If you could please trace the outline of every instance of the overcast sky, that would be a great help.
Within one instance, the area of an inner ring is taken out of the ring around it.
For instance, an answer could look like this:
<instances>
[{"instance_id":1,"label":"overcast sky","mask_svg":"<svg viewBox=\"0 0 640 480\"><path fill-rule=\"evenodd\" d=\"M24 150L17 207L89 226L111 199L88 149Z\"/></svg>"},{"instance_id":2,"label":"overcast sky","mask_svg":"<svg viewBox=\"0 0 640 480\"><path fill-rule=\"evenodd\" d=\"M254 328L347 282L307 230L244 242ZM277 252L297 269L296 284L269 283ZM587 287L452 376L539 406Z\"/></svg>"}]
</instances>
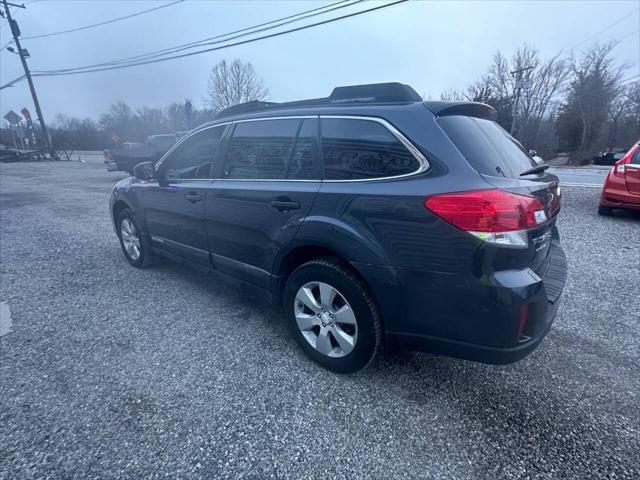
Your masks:
<instances>
[{"instance_id":1,"label":"overcast sky","mask_svg":"<svg viewBox=\"0 0 640 480\"><path fill-rule=\"evenodd\" d=\"M252 63L270 91L270 101L284 101L328 95L334 86L391 81L409 83L420 93L438 97L443 90L465 87L483 74L497 49L508 55L525 42L539 49L544 57L569 50L577 44L576 53L598 40L603 41L624 37L614 51L618 62L632 64L625 77L639 74L640 32L630 33L640 28L640 1L544 1L430 2L416 0L376 12L268 40L168 62L120 70L61 77L36 78L35 83L46 118L52 119L58 113L74 116L97 118L113 101L124 100L135 108L143 106L161 106L190 97L200 107L206 95L207 80L211 67L220 60L238 58ZM188 1L116 23L68 34L23 41L32 58L28 60L33 70L46 70L87 65L134 55L193 41L260 23L332 2L296 1L195 1ZM24 0L28 8L23 11L13 8L24 37L84 26L154 7L169 2L140 1ZM0 91L0 114L26 106L34 111L26 81ZM0 54L0 86L23 73L19 57L3 50ZM9 25L1 18L0 47L10 39ZM374 2L365 2L339 12L369 8ZM620 19L619 23L603 33L599 32Z\"/></svg>"}]
</instances>

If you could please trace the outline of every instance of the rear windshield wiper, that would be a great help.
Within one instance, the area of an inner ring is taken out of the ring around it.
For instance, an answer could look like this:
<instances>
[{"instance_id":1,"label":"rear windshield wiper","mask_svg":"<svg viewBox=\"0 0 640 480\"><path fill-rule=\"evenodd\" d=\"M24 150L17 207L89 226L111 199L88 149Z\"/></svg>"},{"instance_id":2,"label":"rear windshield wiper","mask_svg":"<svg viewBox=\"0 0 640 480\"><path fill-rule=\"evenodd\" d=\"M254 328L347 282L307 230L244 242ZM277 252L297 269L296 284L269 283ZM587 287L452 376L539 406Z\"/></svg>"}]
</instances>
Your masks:
<instances>
[{"instance_id":1,"label":"rear windshield wiper","mask_svg":"<svg viewBox=\"0 0 640 480\"><path fill-rule=\"evenodd\" d=\"M538 165L526 170L520 174L520 176L524 176L532 174L542 173L550 167L550 165L546 164L540 164L542 165Z\"/></svg>"}]
</instances>

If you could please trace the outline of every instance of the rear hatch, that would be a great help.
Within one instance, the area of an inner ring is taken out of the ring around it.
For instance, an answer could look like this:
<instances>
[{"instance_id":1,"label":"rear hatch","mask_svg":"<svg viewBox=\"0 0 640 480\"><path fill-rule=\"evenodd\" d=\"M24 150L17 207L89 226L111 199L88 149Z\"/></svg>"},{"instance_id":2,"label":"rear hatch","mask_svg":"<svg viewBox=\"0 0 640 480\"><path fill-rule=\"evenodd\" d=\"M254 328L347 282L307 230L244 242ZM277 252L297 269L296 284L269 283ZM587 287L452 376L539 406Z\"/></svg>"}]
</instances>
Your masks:
<instances>
[{"instance_id":1,"label":"rear hatch","mask_svg":"<svg viewBox=\"0 0 640 480\"><path fill-rule=\"evenodd\" d=\"M558 238L556 219L560 209L560 189L557 177L544 171L521 175L528 170L538 166L525 150L522 145L495 122L490 119L493 109L478 109L477 105L468 113L459 107L450 114L441 111L437 118L438 124L470 164L487 181L489 190L493 187L501 192L506 192L524 197L524 204L536 206L529 214L535 216L535 220L519 233L528 239L515 249L506 245L502 249L503 253L496 258L495 269L508 269L529 267L542 277L548 269L548 260L553 238ZM539 201L532 203L531 198Z\"/></svg>"}]
</instances>

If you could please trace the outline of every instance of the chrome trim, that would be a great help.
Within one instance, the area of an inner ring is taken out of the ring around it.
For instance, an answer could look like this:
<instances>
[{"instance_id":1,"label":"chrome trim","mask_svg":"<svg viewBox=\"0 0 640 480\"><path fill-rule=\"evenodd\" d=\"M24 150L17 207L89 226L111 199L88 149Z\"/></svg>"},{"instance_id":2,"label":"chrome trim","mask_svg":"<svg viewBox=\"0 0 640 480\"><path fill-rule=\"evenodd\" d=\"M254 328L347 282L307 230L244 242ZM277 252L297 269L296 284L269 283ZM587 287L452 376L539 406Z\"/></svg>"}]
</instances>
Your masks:
<instances>
[{"instance_id":1,"label":"chrome trim","mask_svg":"<svg viewBox=\"0 0 640 480\"><path fill-rule=\"evenodd\" d=\"M418 162L420 166L416 171L406 174L384 177L344 180L328 180L324 179L316 180L282 179L239 179L217 178L212 180L217 181L234 181L257 182L318 182L337 183L360 182L372 182L409 177L423 173L430 167L429 163L425 156L399 131L391 124L387 121L379 117L369 116L337 115L298 115L254 118L237 120L225 122L209 126L193 132L184 137L167 151L154 167L157 169L172 151L188 138L195 134L208 129L231 124L268 120L303 119L312 119L316 118L323 119L342 119L372 121L380 124L384 127L405 146ZM182 180L192 180L190 179L179 179ZM199 180L209 180L207 179L196 179Z\"/></svg>"},{"instance_id":2,"label":"chrome trim","mask_svg":"<svg viewBox=\"0 0 640 480\"><path fill-rule=\"evenodd\" d=\"M158 169L170 154L180 145L189 138L194 135L201 132L209 129L227 125L234 123L232 122L223 122L214 125L210 125L199 129L195 129L189 133L184 136L177 142L166 152L154 166L154 170L158 171Z\"/></svg>"},{"instance_id":3,"label":"chrome trim","mask_svg":"<svg viewBox=\"0 0 640 480\"><path fill-rule=\"evenodd\" d=\"M213 181L216 179L207 177L208 178L167 178L165 179L170 185L172 181L178 182L187 181ZM153 179L156 180L157 182L157 179ZM202 188L204 187L199 187Z\"/></svg>"},{"instance_id":4,"label":"chrome trim","mask_svg":"<svg viewBox=\"0 0 640 480\"><path fill-rule=\"evenodd\" d=\"M162 237L154 235L150 235L150 240L162 244L166 244L178 246L187 249L192 250L203 253L209 255L210 251L200 249L189 245Z\"/></svg>"},{"instance_id":5,"label":"chrome trim","mask_svg":"<svg viewBox=\"0 0 640 480\"><path fill-rule=\"evenodd\" d=\"M259 121L266 120L278 120L297 119L295 118L304 119L311 119L318 118L318 115L293 115L289 116L265 117L259 118L255 118L235 120L230 123L242 123Z\"/></svg>"},{"instance_id":6,"label":"chrome trim","mask_svg":"<svg viewBox=\"0 0 640 480\"><path fill-rule=\"evenodd\" d=\"M419 150L399 131L391 124L387 121L379 117L367 116L328 115L320 115L320 118L345 119L371 121L379 123L392 133L409 151L419 163L419 168L415 171L407 174L384 177L362 179L342 180L322 180L325 182L333 183L356 182L368 182L402 178L420 174L429 169L429 162Z\"/></svg>"},{"instance_id":7,"label":"chrome trim","mask_svg":"<svg viewBox=\"0 0 640 480\"><path fill-rule=\"evenodd\" d=\"M231 182L239 182L237 181L244 182L294 182L315 183L321 183L324 181L320 180L298 179L243 179L215 178L214 182L226 181Z\"/></svg>"},{"instance_id":8,"label":"chrome trim","mask_svg":"<svg viewBox=\"0 0 640 480\"><path fill-rule=\"evenodd\" d=\"M225 256L213 253L211 253L215 265L215 260L219 260L222 262L226 262L228 266L232 265L236 268L240 269L244 269L246 271L252 271L258 272L270 277L271 275L269 272L259 267Z\"/></svg>"}]
</instances>

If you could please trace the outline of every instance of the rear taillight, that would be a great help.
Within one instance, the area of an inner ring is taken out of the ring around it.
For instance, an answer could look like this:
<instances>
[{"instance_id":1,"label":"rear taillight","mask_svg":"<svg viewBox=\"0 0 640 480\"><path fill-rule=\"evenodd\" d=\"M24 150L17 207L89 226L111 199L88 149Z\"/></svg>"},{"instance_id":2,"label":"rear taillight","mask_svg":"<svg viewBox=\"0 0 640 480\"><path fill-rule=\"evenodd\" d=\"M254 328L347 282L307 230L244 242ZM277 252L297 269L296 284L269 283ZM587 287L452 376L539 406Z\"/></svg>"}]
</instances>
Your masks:
<instances>
[{"instance_id":1,"label":"rear taillight","mask_svg":"<svg viewBox=\"0 0 640 480\"><path fill-rule=\"evenodd\" d=\"M549 207L549 217L552 218L559 214L561 207L561 188L559 183L555 183L550 187L551 197L551 201Z\"/></svg>"},{"instance_id":2,"label":"rear taillight","mask_svg":"<svg viewBox=\"0 0 640 480\"><path fill-rule=\"evenodd\" d=\"M625 175L625 168L626 164L630 163L631 159L631 155L616 162L613 168L613 174L619 177L624 177Z\"/></svg>"},{"instance_id":3,"label":"rear taillight","mask_svg":"<svg viewBox=\"0 0 640 480\"><path fill-rule=\"evenodd\" d=\"M527 230L538 227L548 220L543 204L536 198L520 195L496 189L461 193L436 195L429 197L425 202L425 206L431 211L453 225L487 242L497 244L524 247L528 245L528 240Z\"/></svg>"},{"instance_id":4,"label":"rear taillight","mask_svg":"<svg viewBox=\"0 0 640 480\"><path fill-rule=\"evenodd\" d=\"M631 163L631 161L637 151L640 150L640 145L637 145L629 151L623 158L615 163L613 168L613 172L615 176L621 177L625 177L626 171L626 165Z\"/></svg>"}]
</instances>

